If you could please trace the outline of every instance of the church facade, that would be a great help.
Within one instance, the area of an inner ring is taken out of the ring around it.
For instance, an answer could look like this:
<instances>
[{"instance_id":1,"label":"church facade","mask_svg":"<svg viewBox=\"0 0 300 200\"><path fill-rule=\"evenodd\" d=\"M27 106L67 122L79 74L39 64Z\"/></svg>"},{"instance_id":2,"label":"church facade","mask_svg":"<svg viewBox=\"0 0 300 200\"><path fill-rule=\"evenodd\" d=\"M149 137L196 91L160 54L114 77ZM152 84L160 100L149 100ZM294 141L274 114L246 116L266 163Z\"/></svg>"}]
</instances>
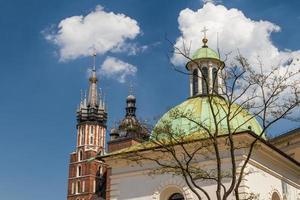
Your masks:
<instances>
[{"instance_id":1,"label":"church facade","mask_svg":"<svg viewBox=\"0 0 300 200\"><path fill-rule=\"evenodd\" d=\"M193 186L188 185L182 176L166 173L153 173L160 166L148 160L134 161L130 157L133 151L141 151L145 155L158 160L163 159L164 155L161 151L152 151L147 146L143 146L155 133L148 130L146 126L136 118L136 97L131 94L126 98L125 116L118 126L110 129L110 139L106 148L106 130L107 112L103 101L97 91L97 82L95 66L89 79L90 85L88 97L81 100L80 106L77 111L77 140L76 149L70 156L68 187L68 200L92 200L96 199L125 200L186 200L199 199L195 194ZM233 136L234 141L245 143L256 140L259 148L255 148L246 168L247 174L243 177L239 191L241 199L248 199L251 193L252 199L271 200L300 200L300 129L296 129L271 140L267 140L257 134L262 130L260 125L255 118L249 120L241 113L237 118L232 126L238 128L239 132ZM163 115L161 119L157 122L156 127L160 126L163 122L172 119L172 110L184 111L190 110L197 119L207 119L209 115L209 103L206 95L214 95L217 102L224 102L218 95L223 84L220 74L224 66L217 53L207 46L208 39L204 38L202 47L193 54L191 61L187 63L186 68L190 74L190 97ZM202 134L196 127L192 127L185 119L176 119L170 122L170 126L185 133L192 132ZM212 181L197 183L208 192L212 199L216 199L215 192L216 184ZM194 163L195 167L210 169L215 169L214 163L208 159L203 159L199 157L198 162ZM241 167L247 156L245 150L242 148L235 151L236 165ZM188 148L202 145L207 139L202 136L189 142L191 144ZM229 155L225 153L221 156L222 163L230 169ZM221 142L226 140L226 132L217 139ZM230 187L230 181L225 179L223 187ZM226 152L226 145L219 147ZM235 199L233 192L228 199ZM221 124L221 126L226 128L226 124ZM202 194L201 199L207 199Z\"/></svg>"}]
</instances>

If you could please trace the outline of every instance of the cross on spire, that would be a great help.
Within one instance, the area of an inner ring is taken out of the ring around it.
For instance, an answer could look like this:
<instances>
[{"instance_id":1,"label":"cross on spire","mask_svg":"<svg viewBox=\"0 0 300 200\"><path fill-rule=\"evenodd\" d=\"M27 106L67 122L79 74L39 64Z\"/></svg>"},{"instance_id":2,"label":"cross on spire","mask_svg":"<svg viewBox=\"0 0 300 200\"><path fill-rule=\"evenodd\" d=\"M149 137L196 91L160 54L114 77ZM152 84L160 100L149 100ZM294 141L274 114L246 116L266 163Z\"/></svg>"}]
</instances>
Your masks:
<instances>
[{"instance_id":1,"label":"cross on spire","mask_svg":"<svg viewBox=\"0 0 300 200\"><path fill-rule=\"evenodd\" d=\"M204 38L206 38L206 34L208 30L206 27L205 25L204 28L200 31L204 33Z\"/></svg>"},{"instance_id":2,"label":"cross on spire","mask_svg":"<svg viewBox=\"0 0 300 200\"><path fill-rule=\"evenodd\" d=\"M206 27L205 25L204 28L200 31L203 32L204 36L202 40L203 44L203 47L208 47L207 44L208 40L207 37L207 33L208 29Z\"/></svg>"}]
</instances>

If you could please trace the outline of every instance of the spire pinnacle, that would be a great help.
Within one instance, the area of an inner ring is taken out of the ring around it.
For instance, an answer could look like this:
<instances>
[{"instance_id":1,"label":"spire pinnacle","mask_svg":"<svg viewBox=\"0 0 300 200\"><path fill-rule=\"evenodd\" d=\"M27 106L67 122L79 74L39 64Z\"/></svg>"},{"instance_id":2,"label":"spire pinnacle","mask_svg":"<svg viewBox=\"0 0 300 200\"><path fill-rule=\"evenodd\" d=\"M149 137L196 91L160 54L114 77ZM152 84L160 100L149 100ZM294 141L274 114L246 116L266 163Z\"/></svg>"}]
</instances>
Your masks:
<instances>
[{"instance_id":1,"label":"spire pinnacle","mask_svg":"<svg viewBox=\"0 0 300 200\"><path fill-rule=\"evenodd\" d=\"M94 49L93 56L93 71L96 71L96 57L97 55L95 50Z\"/></svg>"},{"instance_id":2,"label":"spire pinnacle","mask_svg":"<svg viewBox=\"0 0 300 200\"><path fill-rule=\"evenodd\" d=\"M208 47L207 44L208 40L207 37L207 33L208 29L206 27L205 25L204 28L200 31L203 32L204 36L202 40L203 44L203 47Z\"/></svg>"},{"instance_id":3,"label":"spire pinnacle","mask_svg":"<svg viewBox=\"0 0 300 200\"><path fill-rule=\"evenodd\" d=\"M94 50L93 57L93 67L90 78L89 79L90 83L88 101L88 105L93 107L94 106L98 105L98 96L97 81L98 83L96 72L96 53Z\"/></svg>"},{"instance_id":4,"label":"spire pinnacle","mask_svg":"<svg viewBox=\"0 0 300 200\"><path fill-rule=\"evenodd\" d=\"M130 82L129 87L129 95L133 95L133 91L134 93L133 89L134 91L133 86L132 82Z\"/></svg>"},{"instance_id":5,"label":"spire pinnacle","mask_svg":"<svg viewBox=\"0 0 300 200\"><path fill-rule=\"evenodd\" d=\"M84 90L80 89L80 101L82 104L83 100L83 91Z\"/></svg>"}]
</instances>

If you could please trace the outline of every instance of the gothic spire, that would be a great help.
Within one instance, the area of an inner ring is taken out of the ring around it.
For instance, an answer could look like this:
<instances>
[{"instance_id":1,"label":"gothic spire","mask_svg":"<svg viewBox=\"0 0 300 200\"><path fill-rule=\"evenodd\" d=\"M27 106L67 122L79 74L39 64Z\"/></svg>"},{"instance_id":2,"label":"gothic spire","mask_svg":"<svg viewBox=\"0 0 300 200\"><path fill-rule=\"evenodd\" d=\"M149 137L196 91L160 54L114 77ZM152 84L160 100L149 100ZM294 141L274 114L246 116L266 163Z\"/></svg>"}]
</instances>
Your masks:
<instances>
[{"instance_id":1,"label":"gothic spire","mask_svg":"<svg viewBox=\"0 0 300 200\"><path fill-rule=\"evenodd\" d=\"M90 84L89 88L88 101L88 106L93 107L99 106L98 105L98 101L99 99L97 85L98 80L96 74L96 53L94 53L93 56L93 66L90 78L89 79Z\"/></svg>"},{"instance_id":2,"label":"gothic spire","mask_svg":"<svg viewBox=\"0 0 300 200\"><path fill-rule=\"evenodd\" d=\"M98 93L97 81L98 82L97 78L96 69L96 53L94 53L93 56L93 65L91 74L89 80L89 87L88 94L85 93L84 98L82 98L82 91L81 94L81 101L79 110L77 112L77 119L78 123L80 123L88 121L95 121L100 123L105 126L106 126L107 115L107 111L105 107L104 99L101 94L103 92L99 91Z\"/></svg>"}]
</instances>

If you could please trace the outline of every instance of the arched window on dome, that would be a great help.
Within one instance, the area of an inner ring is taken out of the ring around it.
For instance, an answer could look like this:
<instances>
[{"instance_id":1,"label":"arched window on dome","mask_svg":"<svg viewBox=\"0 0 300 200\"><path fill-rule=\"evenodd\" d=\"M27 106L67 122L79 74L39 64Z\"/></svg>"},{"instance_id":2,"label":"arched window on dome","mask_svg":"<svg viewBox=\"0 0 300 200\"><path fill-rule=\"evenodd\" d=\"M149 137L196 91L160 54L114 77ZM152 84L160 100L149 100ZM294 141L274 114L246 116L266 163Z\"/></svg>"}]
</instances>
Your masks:
<instances>
[{"instance_id":1,"label":"arched window on dome","mask_svg":"<svg viewBox=\"0 0 300 200\"><path fill-rule=\"evenodd\" d=\"M213 92L217 94L218 94L218 70L215 68L214 67L212 71L213 73Z\"/></svg>"},{"instance_id":2,"label":"arched window on dome","mask_svg":"<svg viewBox=\"0 0 300 200\"><path fill-rule=\"evenodd\" d=\"M207 83L209 82L208 77L208 69L207 67L203 67L202 70L202 94L204 95L208 94L208 87Z\"/></svg>"},{"instance_id":3,"label":"arched window on dome","mask_svg":"<svg viewBox=\"0 0 300 200\"><path fill-rule=\"evenodd\" d=\"M178 193L175 193L171 195L168 199L169 200L184 200L184 198L182 194Z\"/></svg>"},{"instance_id":4,"label":"arched window on dome","mask_svg":"<svg viewBox=\"0 0 300 200\"><path fill-rule=\"evenodd\" d=\"M277 192L273 192L272 197L271 199L274 200L280 200L280 197L278 193Z\"/></svg>"},{"instance_id":5,"label":"arched window on dome","mask_svg":"<svg viewBox=\"0 0 300 200\"><path fill-rule=\"evenodd\" d=\"M198 71L199 70L195 69L193 71L193 95L199 94L198 93Z\"/></svg>"}]
</instances>

